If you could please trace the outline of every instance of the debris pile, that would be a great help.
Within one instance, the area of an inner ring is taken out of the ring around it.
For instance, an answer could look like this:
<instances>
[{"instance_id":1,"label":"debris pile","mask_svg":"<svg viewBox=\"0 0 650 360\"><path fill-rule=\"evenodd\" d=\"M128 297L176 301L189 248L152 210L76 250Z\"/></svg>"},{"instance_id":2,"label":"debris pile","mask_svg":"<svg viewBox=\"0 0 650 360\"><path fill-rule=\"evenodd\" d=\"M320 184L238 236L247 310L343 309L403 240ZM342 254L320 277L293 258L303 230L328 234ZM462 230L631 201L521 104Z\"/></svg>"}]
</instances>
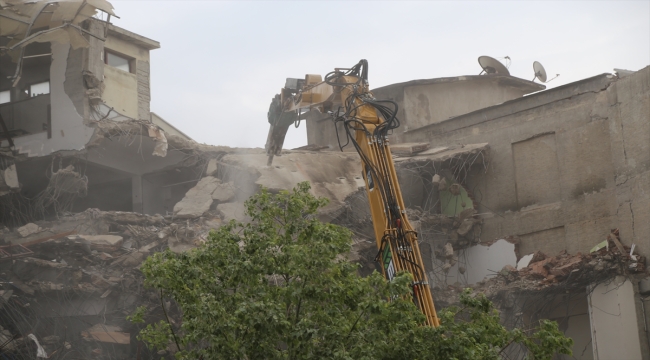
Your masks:
<instances>
[{"instance_id":1,"label":"debris pile","mask_svg":"<svg viewBox=\"0 0 650 360\"><path fill-rule=\"evenodd\" d=\"M139 305L152 309L147 320L156 320L160 306L159 296L142 287L143 278L138 268L149 254L169 248L177 252L191 249L206 238L210 230L221 225L222 219L202 217L186 219L121 212L104 212L93 208L81 213L63 217L57 221L39 221L11 231L5 228L0 231L0 337L1 353L22 358L64 358L68 353L71 358L98 359L133 358L137 353L144 357L147 350L135 339L140 329L126 319Z\"/></svg>"},{"instance_id":2,"label":"debris pile","mask_svg":"<svg viewBox=\"0 0 650 360\"><path fill-rule=\"evenodd\" d=\"M493 277L479 282L473 286L474 290L485 294L493 300L497 300L515 292L520 294L527 293L536 294L557 292L562 293L575 290L584 293L588 287L601 282L605 282L619 275L632 276L645 273L646 267L645 257L635 253L635 244L630 247L626 246L621 243L618 229L613 229L605 241L597 245L587 254L579 253L572 255L564 251L555 256L549 256L539 251L535 252L527 265L518 269L508 264ZM457 303L459 294L464 290L460 283L442 288L438 287L433 289L436 305L448 306Z\"/></svg>"},{"instance_id":3,"label":"debris pile","mask_svg":"<svg viewBox=\"0 0 650 360\"><path fill-rule=\"evenodd\" d=\"M615 229L608 235L607 240L593 248L589 254L579 254L571 255L564 251L553 257L549 257L539 251L534 254L527 266L519 270L507 266L498 274L507 282L514 282L518 280L522 282L534 282L538 288L565 282L570 282L574 279L581 279L585 277L609 278L615 275L627 275L645 272L645 257L633 253L635 246L629 247L622 245L619 236L619 230Z\"/></svg>"}]
</instances>

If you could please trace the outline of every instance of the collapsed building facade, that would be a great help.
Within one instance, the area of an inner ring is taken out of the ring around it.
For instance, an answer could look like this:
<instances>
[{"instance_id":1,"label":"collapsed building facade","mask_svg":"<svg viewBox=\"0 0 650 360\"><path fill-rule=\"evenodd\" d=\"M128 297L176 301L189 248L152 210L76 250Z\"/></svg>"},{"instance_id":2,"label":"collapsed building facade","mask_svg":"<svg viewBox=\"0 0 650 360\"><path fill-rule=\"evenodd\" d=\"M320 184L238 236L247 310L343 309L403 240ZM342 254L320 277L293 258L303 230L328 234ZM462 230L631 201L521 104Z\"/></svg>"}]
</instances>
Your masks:
<instances>
[{"instance_id":1,"label":"collapsed building facade","mask_svg":"<svg viewBox=\"0 0 650 360\"><path fill-rule=\"evenodd\" d=\"M206 239L210 230L231 219L246 221L243 202L263 186L275 191L292 188L297 182L311 181L313 194L331 199L321 217L353 230L355 244L350 259L359 262L362 275L378 269L374 261L377 251L357 153L340 151L333 123L318 113L307 114L308 147L285 152L268 167L265 150L199 145L150 110L149 52L161 46L158 42L110 24L113 8L103 0L88 1L1 2L0 136L0 353L16 357L125 359L168 358L168 352L152 353L136 338L139 328L125 319L138 306L147 305L149 321L162 317L161 302L176 324L181 320L172 304L143 288L139 266L149 254L166 249L186 252ZM542 85L508 75L487 75L410 81L372 90L376 97L397 101L403 126L390 139L409 218L417 228L437 307L453 304L461 288L472 287L489 295L498 304L507 325L528 327L540 318L552 318L574 339L574 359L650 358L650 350L645 303L650 287L645 279L645 255L650 248L650 75L649 67L636 72L618 71L547 90ZM518 349L510 349L509 358L519 358Z\"/></svg>"}]
</instances>

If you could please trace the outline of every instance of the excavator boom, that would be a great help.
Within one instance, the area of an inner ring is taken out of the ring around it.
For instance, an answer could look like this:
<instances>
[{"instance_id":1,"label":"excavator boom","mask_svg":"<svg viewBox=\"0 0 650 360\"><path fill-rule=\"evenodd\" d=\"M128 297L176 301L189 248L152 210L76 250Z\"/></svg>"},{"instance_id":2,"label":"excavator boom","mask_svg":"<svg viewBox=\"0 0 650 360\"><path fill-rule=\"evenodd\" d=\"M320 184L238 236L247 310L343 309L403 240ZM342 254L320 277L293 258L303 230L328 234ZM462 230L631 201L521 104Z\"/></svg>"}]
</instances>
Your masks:
<instances>
[{"instance_id":1,"label":"excavator boom","mask_svg":"<svg viewBox=\"0 0 650 360\"><path fill-rule=\"evenodd\" d=\"M367 79L368 65L366 60L362 60L350 69L336 69L326 75L324 81L319 75L308 75L303 79L287 79L287 84L273 100L269 109L268 118L271 125L266 147L270 166L274 155L280 154L286 133L290 125L301 118L301 111L305 109L317 110L324 114L329 112L335 123L342 122L349 142L354 146L361 159L363 172L378 250L378 257L384 277L389 281L400 271L406 271L413 275L412 292L413 301L426 317L426 325L438 327L439 323L419 247L417 235L408 220L389 146L388 133L399 126L399 121L396 117L397 104L392 101L375 99L370 91Z\"/></svg>"}]
</instances>

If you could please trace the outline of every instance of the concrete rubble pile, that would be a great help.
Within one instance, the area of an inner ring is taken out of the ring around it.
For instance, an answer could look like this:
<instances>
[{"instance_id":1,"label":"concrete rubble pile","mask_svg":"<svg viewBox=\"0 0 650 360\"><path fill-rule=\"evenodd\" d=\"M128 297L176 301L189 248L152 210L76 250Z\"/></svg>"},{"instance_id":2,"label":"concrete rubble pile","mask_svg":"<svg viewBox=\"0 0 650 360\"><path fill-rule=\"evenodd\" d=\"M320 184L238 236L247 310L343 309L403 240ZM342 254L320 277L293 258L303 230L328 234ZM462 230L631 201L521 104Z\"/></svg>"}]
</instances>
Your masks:
<instances>
[{"instance_id":1,"label":"concrete rubble pile","mask_svg":"<svg viewBox=\"0 0 650 360\"><path fill-rule=\"evenodd\" d=\"M640 278L645 277L646 259L635 252L635 246L629 247L621 243L618 229L613 229L606 240L597 245L587 254L577 253L572 255L564 251L555 256L548 256L542 252L538 251L528 256L530 261L527 265L518 269L511 265L507 265L492 277L479 282L471 286L463 286L457 284L434 288L433 291L438 305L448 306L458 303L458 297L464 288L470 287L475 291L483 293L491 299L498 301L514 294L539 294L540 292L559 293L575 290L582 293L587 288L601 282L605 282L619 275L630 277L638 276Z\"/></svg>"},{"instance_id":2,"label":"concrete rubble pile","mask_svg":"<svg viewBox=\"0 0 650 360\"><path fill-rule=\"evenodd\" d=\"M154 309L160 302L156 295L142 287L143 278L138 269L146 257L153 253L168 248L174 251L182 251L195 247L197 243L207 238L209 231L222 223L219 218L182 219L122 212L104 212L93 208L80 213L63 217L56 221L39 221L11 231L5 228L0 232L1 242L6 245L0 246L0 323L4 324L0 332L0 344L4 344L3 352L22 358L42 352L48 356L74 351L81 358L113 359L124 358L137 353L143 356L145 351L135 338L139 329L125 318L139 306L144 305Z\"/></svg>"},{"instance_id":3,"label":"concrete rubble pile","mask_svg":"<svg viewBox=\"0 0 650 360\"><path fill-rule=\"evenodd\" d=\"M193 150L199 152L204 160L202 175L175 206L171 215L146 215L133 212L105 211L93 208L77 213L58 213L58 219L34 221L12 229L0 227L0 325L0 345L5 353L21 357L56 357L74 352L78 358L110 359L121 358L158 358L166 354L151 354L136 337L140 329L126 319L139 306L148 306L147 322L162 319L159 295L143 287L143 277L139 269L144 260L153 253L169 249L175 253L190 250L206 240L210 231L230 220L246 221L243 202L263 186L273 191L292 188L297 182L310 180L314 194L332 199L320 215L324 221L334 221L341 213L349 198L363 193L363 182L358 182L359 166L355 156L335 153L321 154L314 158L303 153L288 152L277 159L273 167L257 166L267 159L263 150L214 149L210 152L196 146ZM366 241L354 245L358 252L372 249L372 258L350 256L354 261L372 262L376 251L375 243ZM173 306L169 313L173 321L181 321ZM313 166L313 162L330 163L325 166ZM366 208L364 217L370 215Z\"/></svg>"}]
</instances>

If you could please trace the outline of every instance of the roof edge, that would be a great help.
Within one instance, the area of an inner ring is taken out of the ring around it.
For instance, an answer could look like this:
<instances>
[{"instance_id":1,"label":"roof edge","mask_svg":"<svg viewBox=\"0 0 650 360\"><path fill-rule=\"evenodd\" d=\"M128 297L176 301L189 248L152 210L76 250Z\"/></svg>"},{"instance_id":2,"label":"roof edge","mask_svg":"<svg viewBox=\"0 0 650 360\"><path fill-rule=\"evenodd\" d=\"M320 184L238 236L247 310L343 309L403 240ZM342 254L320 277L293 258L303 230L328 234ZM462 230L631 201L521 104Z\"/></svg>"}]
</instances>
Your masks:
<instances>
[{"instance_id":1,"label":"roof edge","mask_svg":"<svg viewBox=\"0 0 650 360\"><path fill-rule=\"evenodd\" d=\"M532 81L508 75L489 74L487 75L467 75L451 77L424 79L418 79L384 86L373 89L373 91L386 89L389 88L403 88L411 86L449 83L463 81L488 80L496 80L501 85L511 86L523 89L529 93L540 91L546 89L546 86Z\"/></svg>"},{"instance_id":2,"label":"roof edge","mask_svg":"<svg viewBox=\"0 0 650 360\"><path fill-rule=\"evenodd\" d=\"M108 34L114 36L118 38L132 42L139 46L147 49L152 50L160 48L160 44L159 42L117 26L113 24L109 24Z\"/></svg>"}]
</instances>

